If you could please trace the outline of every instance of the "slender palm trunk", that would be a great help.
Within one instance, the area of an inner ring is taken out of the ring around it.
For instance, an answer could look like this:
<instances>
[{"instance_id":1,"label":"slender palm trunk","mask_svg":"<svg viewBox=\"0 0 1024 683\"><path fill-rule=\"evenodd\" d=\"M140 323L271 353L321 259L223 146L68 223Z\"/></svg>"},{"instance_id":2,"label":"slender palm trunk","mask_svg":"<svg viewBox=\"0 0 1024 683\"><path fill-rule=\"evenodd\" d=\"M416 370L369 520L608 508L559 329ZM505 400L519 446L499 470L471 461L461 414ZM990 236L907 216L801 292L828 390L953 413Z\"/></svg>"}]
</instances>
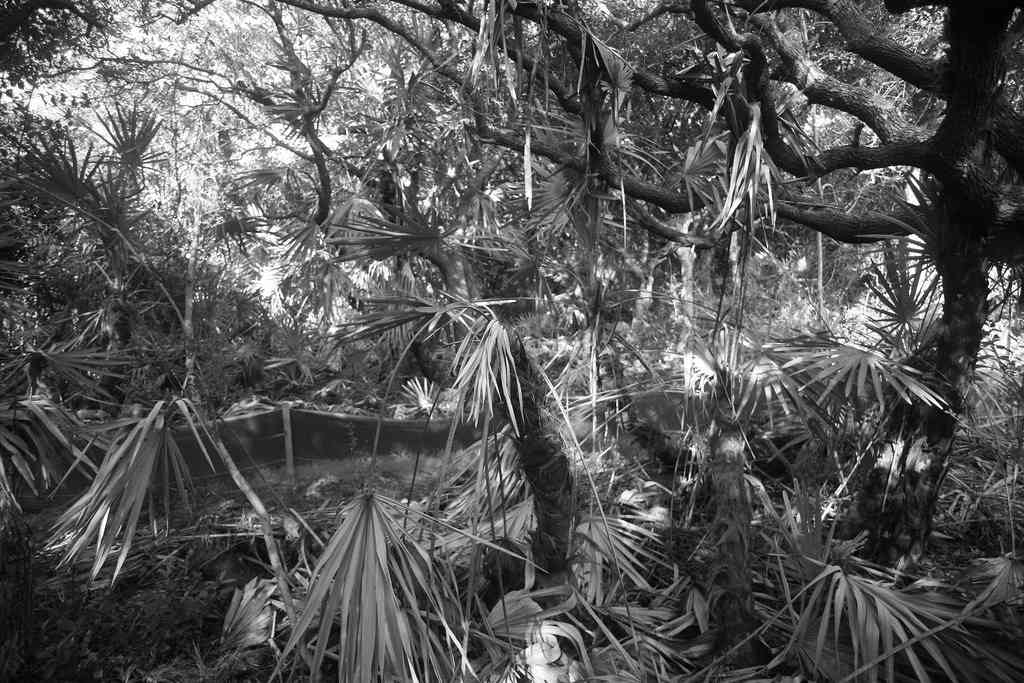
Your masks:
<instances>
[{"instance_id":1,"label":"slender palm trunk","mask_svg":"<svg viewBox=\"0 0 1024 683\"><path fill-rule=\"evenodd\" d=\"M725 647L741 641L754 623L748 535L752 519L751 501L745 475L746 457L746 442L740 427L730 416L732 411L726 402L720 402L709 447L709 466L715 506L715 517L713 537L717 539L717 552L710 579L718 594L713 602L715 614L722 630L719 644ZM740 664L751 663L752 653L749 646L736 654Z\"/></svg>"},{"instance_id":2,"label":"slender palm trunk","mask_svg":"<svg viewBox=\"0 0 1024 683\"><path fill-rule=\"evenodd\" d=\"M105 323L107 339L107 352L108 360L125 360L124 356L130 346L133 334L133 311L129 303L120 294L107 306ZM103 376L99 385L116 406L120 406L123 402L125 397L124 384L124 376L130 368L130 364L125 363L112 366L111 371Z\"/></svg>"}]
</instances>

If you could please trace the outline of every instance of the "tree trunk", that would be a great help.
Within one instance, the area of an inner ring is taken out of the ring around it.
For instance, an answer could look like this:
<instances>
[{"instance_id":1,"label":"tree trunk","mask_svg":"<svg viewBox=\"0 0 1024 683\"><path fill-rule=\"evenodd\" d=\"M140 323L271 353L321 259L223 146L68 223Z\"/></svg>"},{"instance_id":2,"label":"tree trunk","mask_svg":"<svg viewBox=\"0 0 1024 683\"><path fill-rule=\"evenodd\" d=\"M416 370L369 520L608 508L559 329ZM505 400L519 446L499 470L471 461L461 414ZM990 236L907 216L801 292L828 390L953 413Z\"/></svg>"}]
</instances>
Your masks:
<instances>
[{"instance_id":1,"label":"tree trunk","mask_svg":"<svg viewBox=\"0 0 1024 683\"><path fill-rule=\"evenodd\" d=\"M4 475L0 474L0 681L22 680L19 676L26 658L31 654L32 607L31 533Z\"/></svg>"},{"instance_id":2,"label":"tree trunk","mask_svg":"<svg viewBox=\"0 0 1024 683\"><path fill-rule=\"evenodd\" d=\"M860 492L856 513L860 523L869 533L869 551L877 560L892 564L904 571L914 568L923 557L940 488L949 464L958 418L964 413L966 397L972 383L987 316L988 280L977 229L967 219L946 227L939 239L936 263L943 284L943 317L934 348L934 366L948 409L938 409L928 406L913 406L894 420L889 441L880 448L879 455Z\"/></svg>"},{"instance_id":3,"label":"tree trunk","mask_svg":"<svg viewBox=\"0 0 1024 683\"><path fill-rule=\"evenodd\" d=\"M712 535L717 541L716 559L712 569L711 582L716 592L713 602L714 612L722 630L718 644L724 648L742 640L754 623L751 581L748 556L749 542L748 534L752 520L751 502L745 476L746 455L745 438L738 425L730 416L732 411L726 402L720 402L709 447L709 464L715 507L715 520ZM753 650L750 644L738 651L736 664L741 666L753 663Z\"/></svg>"},{"instance_id":4,"label":"tree trunk","mask_svg":"<svg viewBox=\"0 0 1024 683\"><path fill-rule=\"evenodd\" d=\"M568 460L562 452L560 439L544 413L543 406L547 392L546 386L518 336L512 339L512 351L521 388L521 400L519 405L504 406L514 417L520 431L514 437L523 471L533 494L537 529L532 542L533 559L540 570L551 576L560 575L567 570L569 559L569 546L573 523L572 480Z\"/></svg>"},{"instance_id":5,"label":"tree trunk","mask_svg":"<svg viewBox=\"0 0 1024 683\"><path fill-rule=\"evenodd\" d=\"M131 344L133 333L133 318L134 312L131 305L119 294L115 299L108 304L105 314L105 330L107 338L107 360L124 360L123 356ZM123 386L126 372L131 369L129 364L118 364L110 367L110 371L103 375L99 385L115 405L115 411L124 402L125 394Z\"/></svg>"}]
</instances>

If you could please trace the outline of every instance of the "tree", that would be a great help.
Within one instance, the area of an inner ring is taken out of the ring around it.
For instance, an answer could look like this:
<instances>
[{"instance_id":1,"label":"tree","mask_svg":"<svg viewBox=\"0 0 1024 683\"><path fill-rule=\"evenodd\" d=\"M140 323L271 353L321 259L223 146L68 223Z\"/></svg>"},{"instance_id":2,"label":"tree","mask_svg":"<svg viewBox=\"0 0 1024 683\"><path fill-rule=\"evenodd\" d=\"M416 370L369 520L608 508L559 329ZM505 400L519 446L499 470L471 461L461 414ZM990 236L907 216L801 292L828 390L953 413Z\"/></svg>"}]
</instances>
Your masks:
<instances>
[{"instance_id":1,"label":"tree","mask_svg":"<svg viewBox=\"0 0 1024 683\"><path fill-rule=\"evenodd\" d=\"M6 0L0 7L0 60L3 84L22 87L67 55L68 47L101 40L106 22L106 6L92 1L75 3L64 0Z\"/></svg>"},{"instance_id":2,"label":"tree","mask_svg":"<svg viewBox=\"0 0 1024 683\"><path fill-rule=\"evenodd\" d=\"M1015 2L989 3L983 13L956 3L890 3L884 8L849 1L739 2L723 8L701 0L684 6L665 2L635 21L636 8L623 4L597 12L578 5L552 6L530 2L482 7L402 1L340 8L303 0L282 3L328 19L374 25L404 39L434 79L461 97L477 140L521 154L525 198L559 186L582 244L599 244L606 221L619 214L626 225L684 244L780 220L795 223L845 243L865 243L917 235L942 280L943 310L940 332L915 355L940 384L945 407L915 406L890 424L892 441L901 443L890 500L901 500L901 511L872 533L883 553L912 562L920 557L984 331L989 264L1019 259L1023 188L1017 178L1024 162L1015 82L1007 67L1019 35ZM906 168L917 169L936 188L928 206L915 208L900 200ZM712 216L705 234L683 234L667 226L668 217L688 213ZM823 177L848 189L834 204L799 189ZM851 212L852 197L871 185L870 206ZM884 101L877 90L897 84L905 95ZM729 144L717 157L709 144L721 135ZM813 140L817 120L826 122L822 145ZM640 136L650 130L662 135L652 143ZM435 34L423 30L424 20L432 20Z\"/></svg>"}]
</instances>

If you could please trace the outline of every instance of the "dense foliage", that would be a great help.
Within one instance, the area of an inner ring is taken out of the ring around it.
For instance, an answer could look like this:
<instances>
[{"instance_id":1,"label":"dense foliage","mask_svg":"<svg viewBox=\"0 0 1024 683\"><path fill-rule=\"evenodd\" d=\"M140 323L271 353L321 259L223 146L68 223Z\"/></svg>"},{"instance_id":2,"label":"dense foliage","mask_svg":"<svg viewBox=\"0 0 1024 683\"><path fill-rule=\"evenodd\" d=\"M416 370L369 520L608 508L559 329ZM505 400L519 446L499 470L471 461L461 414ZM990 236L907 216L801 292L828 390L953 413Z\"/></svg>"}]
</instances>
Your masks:
<instances>
[{"instance_id":1,"label":"dense foliage","mask_svg":"<svg viewBox=\"0 0 1024 683\"><path fill-rule=\"evenodd\" d=\"M1024 446L1020 330L1024 133L1018 51L1024 12L1014 3L824 1L610 3L178 0L110 4L11 0L0 8L0 607L0 679L250 680L276 676L370 680L1016 680L1022 678L1018 473ZM293 409L468 424L475 443L424 453L425 438L400 441L401 423L379 422L370 441L293 433ZM238 433L270 419L284 469L257 466ZM336 456L315 464L296 442Z\"/></svg>"}]
</instances>

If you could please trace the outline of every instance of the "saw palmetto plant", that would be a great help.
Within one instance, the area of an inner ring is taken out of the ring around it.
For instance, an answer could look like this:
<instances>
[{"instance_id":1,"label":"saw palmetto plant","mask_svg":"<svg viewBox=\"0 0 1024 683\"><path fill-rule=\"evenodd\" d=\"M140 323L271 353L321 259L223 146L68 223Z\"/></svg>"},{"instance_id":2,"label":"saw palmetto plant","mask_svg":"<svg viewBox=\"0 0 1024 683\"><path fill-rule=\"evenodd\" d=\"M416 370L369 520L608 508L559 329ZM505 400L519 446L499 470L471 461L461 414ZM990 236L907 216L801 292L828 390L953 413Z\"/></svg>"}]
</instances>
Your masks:
<instances>
[{"instance_id":1,"label":"saw palmetto plant","mask_svg":"<svg viewBox=\"0 0 1024 683\"><path fill-rule=\"evenodd\" d=\"M338 527L324 548L313 571L310 589L283 653L298 649L303 659L308 657L313 671L319 671L326 656L335 662L338 680L373 680L381 676L395 680L455 680L458 672L467 666L465 646L465 623L449 569L431 557L430 545L410 534L420 520L408 518L408 507L370 493L353 498L340 512Z\"/></svg>"},{"instance_id":2,"label":"saw palmetto plant","mask_svg":"<svg viewBox=\"0 0 1024 683\"><path fill-rule=\"evenodd\" d=\"M780 552L777 560L768 562L764 570L774 575L766 578L782 588L782 592L760 596L758 608L767 618L759 631L787 639L775 656L772 667L790 661L819 680L842 681L959 680L963 681L1014 680L1024 671L1024 658L1004 646L1016 637L1014 629L991 618L992 610L1020 600L1019 562L1008 560L979 564L960 587L931 580L900 587L898 577L893 571L856 559L856 544L833 545L819 503L801 491L776 520L778 534L772 536ZM969 585L974 587L965 595L960 588Z\"/></svg>"},{"instance_id":3,"label":"saw palmetto plant","mask_svg":"<svg viewBox=\"0 0 1024 683\"><path fill-rule=\"evenodd\" d=\"M53 544L63 552L65 563L85 558L90 561L92 579L98 577L109 559L117 558L109 581L114 582L129 555L145 509L154 533L159 532L159 519L168 526L179 503L188 506L192 489L192 473L175 439L174 428L182 425L198 445L211 469L221 454L204 420L190 401L180 399L170 402L157 402L145 415L117 420L95 429L96 447L103 449L102 461L92 476L88 489L61 516L54 531Z\"/></svg>"}]
</instances>

